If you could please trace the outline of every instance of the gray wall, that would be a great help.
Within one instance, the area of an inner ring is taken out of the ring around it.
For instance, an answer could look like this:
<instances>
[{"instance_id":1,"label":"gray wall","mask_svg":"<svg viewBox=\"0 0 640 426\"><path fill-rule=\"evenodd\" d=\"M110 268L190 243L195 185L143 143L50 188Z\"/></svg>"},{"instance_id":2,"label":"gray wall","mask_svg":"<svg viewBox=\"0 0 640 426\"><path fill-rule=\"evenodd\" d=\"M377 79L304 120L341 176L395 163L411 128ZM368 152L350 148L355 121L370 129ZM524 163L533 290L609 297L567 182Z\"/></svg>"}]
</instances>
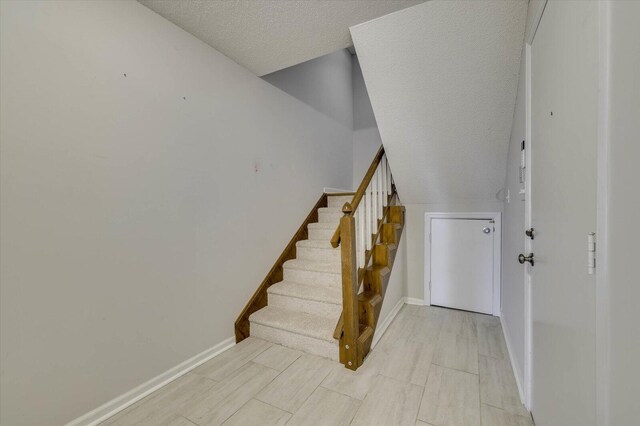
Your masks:
<instances>
[{"instance_id":1,"label":"gray wall","mask_svg":"<svg viewBox=\"0 0 640 426\"><path fill-rule=\"evenodd\" d=\"M521 142L526 139L526 114L525 107L526 57L524 49L521 58L520 76L509 145L506 182L505 187L510 193L509 201L505 200L503 222L503 250L501 300L502 318L514 362L514 367L520 384L524 383L524 334L525 284L524 267L516 261L518 254L524 253L525 203L518 193L525 186L519 182L519 173L521 150Z\"/></svg>"},{"instance_id":2,"label":"gray wall","mask_svg":"<svg viewBox=\"0 0 640 426\"><path fill-rule=\"evenodd\" d=\"M350 129L353 127L352 66L351 54L345 48L337 51L285 69L261 77L272 84L330 117L340 122Z\"/></svg>"},{"instance_id":3,"label":"gray wall","mask_svg":"<svg viewBox=\"0 0 640 426\"><path fill-rule=\"evenodd\" d=\"M382 142L368 94L359 62L357 56L353 55L353 60L353 170L353 174L354 190L359 185ZM392 162L389 167L393 167Z\"/></svg>"},{"instance_id":4,"label":"gray wall","mask_svg":"<svg viewBox=\"0 0 640 426\"><path fill-rule=\"evenodd\" d=\"M1 2L0 41L1 66L0 223L1 425L61 425L232 336L234 320L325 187L346 187L352 180L352 128L331 119L262 80L137 2L33 2Z\"/></svg>"},{"instance_id":5,"label":"gray wall","mask_svg":"<svg viewBox=\"0 0 640 426\"><path fill-rule=\"evenodd\" d=\"M609 160L609 275L610 349L609 353L610 385L609 425L635 425L640 417L640 405L637 400L640 393L640 333L638 309L640 298L640 282L636 268L639 254L640 228L637 221L640 209L640 199L638 186L640 182L640 169L637 164L640 157L640 147L638 136L640 132L640 84L638 78L640 67L640 49L638 23L640 19L640 2L611 2L611 34L609 139L610 143Z\"/></svg>"},{"instance_id":6,"label":"gray wall","mask_svg":"<svg viewBox=\"0 0 640 426\"><path fill-rule=\"evenodd\" d=\"M282 90L353 129L353 186L345 189L357 189L373 158L382 143L360 66L356 55L350 55L346 48L333 53L263 76L264 79Z\"/></svg>"}]
</instances>

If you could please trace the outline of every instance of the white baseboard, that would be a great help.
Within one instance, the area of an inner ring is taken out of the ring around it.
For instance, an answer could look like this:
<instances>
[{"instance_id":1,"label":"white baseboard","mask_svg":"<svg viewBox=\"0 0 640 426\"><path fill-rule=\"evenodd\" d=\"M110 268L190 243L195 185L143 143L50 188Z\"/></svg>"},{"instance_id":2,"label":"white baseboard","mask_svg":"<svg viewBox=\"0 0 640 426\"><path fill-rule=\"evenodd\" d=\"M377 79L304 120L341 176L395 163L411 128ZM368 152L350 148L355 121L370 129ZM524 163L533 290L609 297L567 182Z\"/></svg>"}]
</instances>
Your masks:
<instances>
[{"instance_id":1,"label":"white baseboard","mask_svg":"<svg viewBox=\"0 0 640 426\"><path fill-rule=\"evenodd\" d=\"M501 313L500 320L504 337L506 344L513 372L518 389L519 395L522 403L526 406L525 402L524 393L524 388L521 382L514 356L513 355L512 346L510 342L509 335L505 321L503 319L504 317Z\"/></svg>"},{"instance_id":2,"label":"white baseboard","mask_svg":"<svg viewBox=\"0 0 640 426\"><path fill-rule=\"evenodd\" d=\"M408 298L404 297L399 300L391 311L382 321L378 323L371 346L371 350L375 347L393 320L399 312L403 305L407 303L407 299Z\"/></svg>"},{"instance_id":3,"label":"white baseboard","mask_svg":"<svg viewBox=\"0 0 640 426\"><path fill-rule=\"evenodd\" d=\"M197 355L179 364L165 372L93 410L70 422L65 426L94 426L119 412L186 373L235 345L235 337L230 337Z\"/></svg>"},{"instance_id":4,"label":"white baseboard","mask_svg":"<svg viewBox=\"0 0 640 426\"><path fill-rule=\"evenodd\" d=\"M405 303L411 305L417 305L421 306L425 305L424 300L422 299L406 297L405 299Z\"/></svg>"}]
</instances>

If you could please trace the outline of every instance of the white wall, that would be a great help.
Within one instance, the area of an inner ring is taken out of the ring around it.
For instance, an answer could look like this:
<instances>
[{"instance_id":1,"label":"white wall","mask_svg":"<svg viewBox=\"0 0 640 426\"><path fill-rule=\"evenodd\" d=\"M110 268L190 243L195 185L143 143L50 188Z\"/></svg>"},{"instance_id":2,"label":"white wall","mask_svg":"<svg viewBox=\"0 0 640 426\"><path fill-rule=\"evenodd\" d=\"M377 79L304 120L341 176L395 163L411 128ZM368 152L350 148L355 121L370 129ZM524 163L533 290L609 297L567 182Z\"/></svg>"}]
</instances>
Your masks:
<instances>
[{"instance_id":1,"label":"white wall","mask_svg":"<svg viewBox=\"0 0 640 426\"><path fill-rule=\"evenodd\" d=\"M430 300L430 294L424 291L425 245L425 214L429 212L502 212L503 207L502 202L497 201L493 202L485 202L414 204L405 204L406 210L406 221L405 234L407 246L407 269L408 297L424 300L425 304L429 304ZM402 199L402 194L400 191L400 196Z\"/></svg>"},{"instance_id":2,"label":"white wall","mask_svg":"<svg viewBox=\"0 0 640 426\"><path fill-rule=\"evenodd\" d=\"M526 113L525 109L526 57L523 50L521 62L519 83L511 133L507 163L507 171L505 188L510 194L509 200L504 202L503 229L501 306L502 318L512 354L512 358L515 363L514 368L518 377L519 383L524 383L524 338L525 334L524 313L525 309L524 286L524 267L517 262L517 256L525 251L524 241L525 219L525 203L519 194L520 190L524 188L519 179L519 173L521 150L521 142L526 139Z\"/></svg>"},{"instance_id":3,"label":"white wall","mask_svg":"<svg viewBox=\"0 0 640 426\"><path fill-rule=\"evenodd\" d=\"M609 362L610 375L609 416L609 425L636 425L640 414L640 406L637 400L640 393L640 370L638 363L640 356L640 333L638 309L640 298L640 282L635 268L639 255L640 228L637 221L640 204L638 185L640 181L640 169L638 165L640 150L638 139L640 132L640 84L638 78L640 67L640 31L638 25L640 21L640 2L610 2L611 13L610 34L610 75L609 156L609 257L609 308L610 318L609 337L610 341Z\"/></svg>"},{"instance_id":4,"label":"white wall","mask_svg":"<svg viewBox=\"0 0 640 426\"><path fill-rule=\"evenodd\" d=\"M379 129L390 162L394 168L394 177L399 191L405 202L414 204L467 202L475 200L491 202L504 183L509 136L515 101L527 1L429 1L350 28Z\"/></svg>"},{"instance_id":5,"label":"white wall","mask_svg":"<svg viewBox=\"0 0 640 426\"><path fill-rule=\"evenodd\" d=\"M352 76L353 80L353 174L354 190L359 185L367 171L373 158L382 144L382 142L375 118L358 59L355 54L353 57L353 72ZM389 167L394 167L391 163Z\"/></svg>"},{"instance_id":6,"label":"white wall","mask_svg":"<svg viewBox=\"0 0 640 426\"><path fill-rule=\"evenodd\" d=\"M273 73L265 75L261 78L341 123L351 129L353 125L352 67L351 55L345 48L337 51Z\"/></svg>"},{"instance_id":7,"label":"white wall","mask_svg":"<svg viewBox=\"0 0 640 426\"><path fill-rule=\"evenodd\" d=\"M352 183L352 130L287 95L136 2L33 1L29 2L1 2L0 40L1 108L0 298L1 302L1 425L59 425L69 421L233 335L233 321L326 186L343 187Z\"/></svg>"}]
</instances>

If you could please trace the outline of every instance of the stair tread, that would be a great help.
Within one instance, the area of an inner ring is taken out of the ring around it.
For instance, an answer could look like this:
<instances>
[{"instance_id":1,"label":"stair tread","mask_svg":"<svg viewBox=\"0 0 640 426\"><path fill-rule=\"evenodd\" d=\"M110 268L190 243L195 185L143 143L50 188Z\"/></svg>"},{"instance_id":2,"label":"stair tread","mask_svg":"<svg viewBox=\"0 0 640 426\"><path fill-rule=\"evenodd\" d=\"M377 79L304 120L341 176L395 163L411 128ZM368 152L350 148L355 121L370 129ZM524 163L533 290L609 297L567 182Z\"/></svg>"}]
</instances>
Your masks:
<instances>
[{"instance_id":1,"label":"stair tread","mask_svg":"<svg viewBox=\"0 0 640 426\"><path fill-rule=\"evenodd\" d=\"M326 222L317 222L313 223L309 223L308 226L309 229L329 229L333 230L337 229L338 225L334 223Z\"/></svg>"},{"instance_id":2,"label":"stair tread","mask_svg":"<svg viewBox=\"0 0 640 426\"><path fill-rule=\"evenodd\" d=\"M381 295L372 291L364 291L358 295L358 298L359 302L364 303L369 303L373 305L374 304L381 303L383 299Z\"/></svg>"},{"instance_id":3,"label":"stair tread","mask_svg":"<svg viewBox=\"0 0 640 426\"><path fill-rule=\"evenodd\" d=\"M335 274L341 274L341 264L339 261L333 262L318 262L310 260L304 259L292 259L284 262L283 267L287 269L294 269L318 272L330 273Z\"/></svg>"},{"instance_id":4,"label":"stair tread","mask_svg":"<svg viewBox=\"0 0 640 426\"><path fill-rule=\"evenodd\" d=\"M282 281L269 286L268 293L275 294L302 299L322 302L340 305L342 304L342 297L341 288L337 287L317 286L313 286L287 281Z\"/></svg>"},{"instance_id":5,"label":"stair tread","mask_svg":"<svg viewBox=\"0 0 640 426\"><path fill-rule=\"evenodd\" d=\"M326 249L335 250L340 250L338 249L334 249L331 245L330 241L326 240L312 240L306 239L308 240L302 240L297 242L296 245L297 247L314 248Z\"/></svg>"},{"instance_id":6,"label":"stair tread","mask_svg":"<svg viewBox=\"0 0 640 426\"><path fill-rule=\"evenodd\" d=\"M382 246L386 246L390 249L388 250L395 250L397 247L398 246L394 243L376 243L376 245Z\"/></svg>"},{"instance_id":7,"label":"stair tread","mask_svg":"<svg viewBox=\"0 0 640 426\"><path fill-rule=\"evenodd\" d=\"M320 207L318 210L319 213L329 213L342 214L342 208L340 207Z\"/></svg>"},{"instance_id":8,"label":"stair tread","mask_svg":"<svg viewBox=\"0 0 640 426\"><path fill-rule=\"evenodd\" d=\"M299 312L286 310L269 306L267 306L250 315L250 321L258 324L326 341L335 342L333 336L333 332L338 320L337 318L330 318Z\"/></svg>"},{"instance_id":9,"label":"stair tread","mask_svg":"<svg viewBox=\"0 0 640 426\"><path fill-rule=\"evenodd\" d=\"M371 265L366 268L367 271L376 272L383 274L389 273L391 270L388 266L378 265Z\"/></svg>"}]
</instances>

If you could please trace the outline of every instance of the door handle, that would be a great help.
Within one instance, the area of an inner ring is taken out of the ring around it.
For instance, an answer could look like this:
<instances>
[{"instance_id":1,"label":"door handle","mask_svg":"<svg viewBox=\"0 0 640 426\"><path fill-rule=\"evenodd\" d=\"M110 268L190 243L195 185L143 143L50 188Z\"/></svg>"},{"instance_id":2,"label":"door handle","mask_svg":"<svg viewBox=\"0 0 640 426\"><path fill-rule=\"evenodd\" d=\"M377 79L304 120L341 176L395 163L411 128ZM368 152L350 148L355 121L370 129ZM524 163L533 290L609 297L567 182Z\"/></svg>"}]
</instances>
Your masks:
<instances>
[{"instance_id":1,"label":"door handle","mask_svg":"<svg viewBox=\"0 0 640 426\"><path fill-rule=\"evenodd\" d=\"M489 227L485 227L482 229L483 233L488 234L491 232L491 228Z\"/></svg>"},{"instance_id":2,"label":"door handle","mask_svg":"<svg viewBox=\"0 0 640 426\"><path fill-rule=\"evenodd\" d=\"M518 259L518 260L520 264L525 264L523 263L528 262L532 265L530 266L534 266L534 255L535 254L531 253L527 256L526 256L523 254L519 254Z\"/></svg>"}]
</instances>

